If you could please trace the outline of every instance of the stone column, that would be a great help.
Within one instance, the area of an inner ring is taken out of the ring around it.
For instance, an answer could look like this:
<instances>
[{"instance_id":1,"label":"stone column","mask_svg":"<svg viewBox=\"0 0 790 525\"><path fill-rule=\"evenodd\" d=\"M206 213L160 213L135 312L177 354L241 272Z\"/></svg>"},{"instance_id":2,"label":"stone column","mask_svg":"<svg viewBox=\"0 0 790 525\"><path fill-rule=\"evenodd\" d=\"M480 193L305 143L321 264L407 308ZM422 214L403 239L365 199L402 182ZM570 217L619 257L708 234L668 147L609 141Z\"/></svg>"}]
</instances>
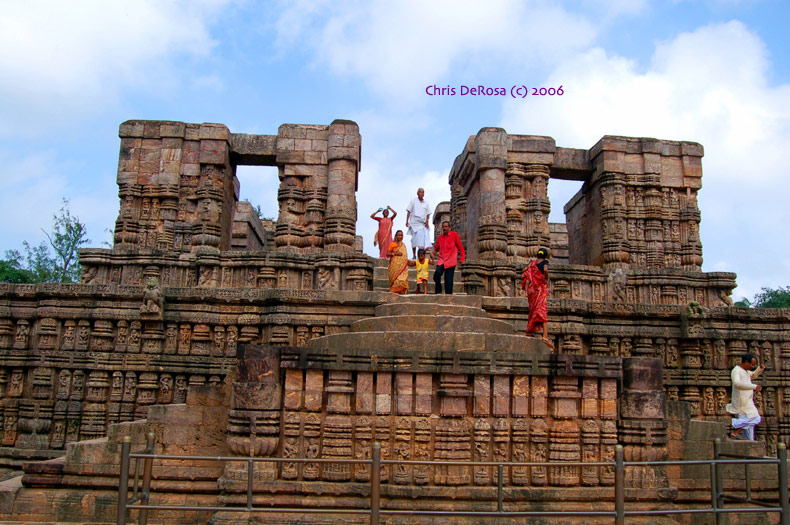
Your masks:
<instances>
[{"instance_id":1,"label":"stone column","mask_svg":"<svg viewBox=\"0 0 790 525\"><path fill-rule=\"evenodd\" d=\"M619 441L623 444L626 461L658 461L666 459L668 439L666 417L666 400L663 391L663 362L657 358L624 358L623 363L623 385L620 401ZM628 485L633 487L650 488L664 487L668 485L665 467L640 467L627 472L626 479Z\"/></svg>"},{"instance_id":2,"label":"stone column","mask_svg":"<svg viewBox=\"0 0 790 525\"><path fill-rule=\"evenodd\" d=\"M476 162L479 210L478 223L478 254L481 259L499 259L507 256L507 229L505 204L505 172L507 165L507 134L503 128L483 128L478 134L475 140L476 152Z\"/></svg>"},{"instance_id":3,"label":"stone column","mask_svg":"<svg viewBox=\"0 0 790 525\"><path fill-rule=\"evenodd\" d=\"M532 259L537 255L537 251L542 247L546 248L550 247L551 239L548 222L550 210L550 204L547 192L549 177L549 165L530 164L525 167L525 177L529 189L525 196L526 226L525 233L526 259Z\"/></svg>"},{"instance_id":4,"label":"stone column","mask_svg":"<svg viewBox=\"0 0 790 525\"><path fill-rule=\"evenodd\" d=\"M606 172L599 178L599 188L601 199L601 207L600 212L602 227L602 257L603 267L615 269L620 268L625 269L629 267L630 258L626 236L625 203L625 178L623 174L612 172Z\"/></svg>"},{"instance_id":5,"label":"stone column","mask_svg":"<svg viewBox=\"0 0 790 525\"><path fill-rule=\"evenodd\" d=\"M329 127L328 152L327 157L328 165L327 206L324 241L324 248L339 251L352 251L354 246L357 211L355 196L360 159L361 138L357 124L347 120L335 120Z\"/></svg>"},{"instance_id":6,"label":"stone column","mask_svg":"<svg viewBox=\"0 0 790 525\"><path fill-rule=\"evenodd\" d=\"M279 350L275 347L263 347L251 345L246 345L239 348L238 380L232 384L232 394L228 420L227 446L235 454L240 456L257 457L271 456L278 449L280 432L280 419L282 408L283 387L280 378ZM277 465L273 463L256 462L254 468L254 479L259 480L272 480L277 478ZM224 479L229 480L247 480L247 463L228 462L225 468Z\"/></svg>"}]
</instances>

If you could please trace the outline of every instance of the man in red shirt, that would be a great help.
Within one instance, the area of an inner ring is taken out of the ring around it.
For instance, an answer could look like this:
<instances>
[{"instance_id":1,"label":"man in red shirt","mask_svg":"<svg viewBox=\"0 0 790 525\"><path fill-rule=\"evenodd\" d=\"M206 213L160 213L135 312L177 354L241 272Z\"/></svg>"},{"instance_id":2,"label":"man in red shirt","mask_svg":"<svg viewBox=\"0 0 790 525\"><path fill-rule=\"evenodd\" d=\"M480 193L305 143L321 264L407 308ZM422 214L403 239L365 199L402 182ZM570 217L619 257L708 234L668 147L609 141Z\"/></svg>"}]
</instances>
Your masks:
<instances>
[{"instance_id":1,"label":"man in red shirt","mask_svg":"<svg viewBox=\"0 0 790 525\"><path fill-rule=\"evenodd\" d=\"M445 275L445 284L444 286L445 294L453 294L453 281L455 268L458 262L458 256L460 252L460 263L465 262L465 252L459 236L456 231L450 231L450 225L448 221L442 222L442 234L439 235L434 245L434 250L438 256L436 269L434 274L435 288L435 294L441 294L442 290L441 277Z\"/></svg>"}]
</instances>

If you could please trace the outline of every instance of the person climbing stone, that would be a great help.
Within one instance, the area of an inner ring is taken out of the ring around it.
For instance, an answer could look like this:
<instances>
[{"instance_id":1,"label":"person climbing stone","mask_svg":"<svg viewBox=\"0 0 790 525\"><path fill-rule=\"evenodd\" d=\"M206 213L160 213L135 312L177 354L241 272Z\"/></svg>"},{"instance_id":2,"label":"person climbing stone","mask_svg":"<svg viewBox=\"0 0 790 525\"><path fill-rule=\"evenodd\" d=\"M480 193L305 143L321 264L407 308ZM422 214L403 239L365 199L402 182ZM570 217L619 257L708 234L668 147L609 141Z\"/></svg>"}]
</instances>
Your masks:
<instances>
[{"instance_id":1,"label":"person climbing stone","mask_svg":"<svg viewBox=\"0 0 790 525\"><path fill-rule=\"evenodd\" d=\"M726 411L733 416L732 423L733 431L728 435L732 439L740 439L755 440L755 426L761 422L761 417L753 401L754 391L761 391L761 386L753 384L752 380L757 378L765 369L764 365L757 367L758 360L754 355L746 353L742 355L740 364L736 365L731 372L732 388L732 402L726 405Z\"/></svg>"}]
</instances>

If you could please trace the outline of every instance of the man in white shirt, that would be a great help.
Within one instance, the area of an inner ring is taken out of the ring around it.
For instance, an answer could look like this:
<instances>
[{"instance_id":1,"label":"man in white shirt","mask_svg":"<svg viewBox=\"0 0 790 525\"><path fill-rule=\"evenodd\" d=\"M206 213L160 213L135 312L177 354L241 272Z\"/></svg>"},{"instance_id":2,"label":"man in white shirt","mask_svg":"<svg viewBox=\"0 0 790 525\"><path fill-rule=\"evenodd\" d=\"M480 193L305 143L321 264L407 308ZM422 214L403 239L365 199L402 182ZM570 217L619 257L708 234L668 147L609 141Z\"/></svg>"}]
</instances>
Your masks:
<instances>
[{"instance_id":1,"label":"man in white shirt","mask_svg":"<svg viewBox=\"0 0 790 525\"><path fill-rule=\"evenodd\" d=\"M757 358L750 354L744 354L741 359L741 363L733 368L731 373L732 387L732 402L726 405L726 411L733 416L732 424L733 430L730 434L731 439L746 439L754 441L754 427L761 422L761 418L753 400L754 391L761 391L761 386L752 383L752 379L756 379L765 369L764 364L757 368Z\"/></svg>"},{"instance_id":2,"label":"man in white shirt","mask_svg":"<svg viewBox=\"0 0 790 525\"><path fill-rule=\"evenodd\" d=\"M411 237L413 253L413 258L416 258L416 253L418 248L425 249L433 244L430 240L429 219L431 212L429 204L424 198L424 188L419 188L417 192L417 197L412 199L407 208L406 226Z\"/></svg>"}]
</instances>

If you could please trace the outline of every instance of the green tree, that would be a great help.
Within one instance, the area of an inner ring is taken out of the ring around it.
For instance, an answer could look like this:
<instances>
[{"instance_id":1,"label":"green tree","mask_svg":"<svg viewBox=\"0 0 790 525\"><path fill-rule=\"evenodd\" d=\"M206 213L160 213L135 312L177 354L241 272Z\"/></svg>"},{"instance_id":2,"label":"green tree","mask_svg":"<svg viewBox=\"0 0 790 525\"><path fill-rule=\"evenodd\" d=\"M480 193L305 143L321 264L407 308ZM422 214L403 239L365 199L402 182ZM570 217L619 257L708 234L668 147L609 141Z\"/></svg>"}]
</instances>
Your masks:
<instances>
[{"instance_id":1,"label":"green tree","mask_svg":"<svg viewBox=\"0 0 790 525\"><path fill-rule=\"evenodd\" d=\"M30 283L34 282L34 276L26 270L20 268L16 262L11 260L0 260L0 282L17 283Z\"/></svg>"},{"instance_id":2,"label":"green tree","mask_svg":"<svg viewBox=\"0 0 790 525\"><path fill-rule=\"evenodd\" d=\"M775 289L762 287L761 292L755 295L754 301L751 304L752 307L761 308L790 308L790 286L782 287L781 286Z\"/></svg>"},{"instance_id":3,"label":"green tree","mask_svg":"<svg viewBox=\"0 0 790 525\"><path fill-rule=\"evenodd\" d=\"M47 242L43 241L37 246L32 246L27 241L23 242L24 256L19 250L8 250L5 254L5 265L11 270L27 272L31 278L31 282L79 282L81 275L78 250L89 242L85 225L79 221L78 217L71 215L68 204L68 200L63 199L59 213L53 215L53 226L51 232L43 231L47 238ZM20 274L12 274L12 278L19 278ZM2 279L6 282L20 282L18 281L8 281ZM50 248L54 251L54 255L50 252Z\"/></svg>"}]
</instances>

